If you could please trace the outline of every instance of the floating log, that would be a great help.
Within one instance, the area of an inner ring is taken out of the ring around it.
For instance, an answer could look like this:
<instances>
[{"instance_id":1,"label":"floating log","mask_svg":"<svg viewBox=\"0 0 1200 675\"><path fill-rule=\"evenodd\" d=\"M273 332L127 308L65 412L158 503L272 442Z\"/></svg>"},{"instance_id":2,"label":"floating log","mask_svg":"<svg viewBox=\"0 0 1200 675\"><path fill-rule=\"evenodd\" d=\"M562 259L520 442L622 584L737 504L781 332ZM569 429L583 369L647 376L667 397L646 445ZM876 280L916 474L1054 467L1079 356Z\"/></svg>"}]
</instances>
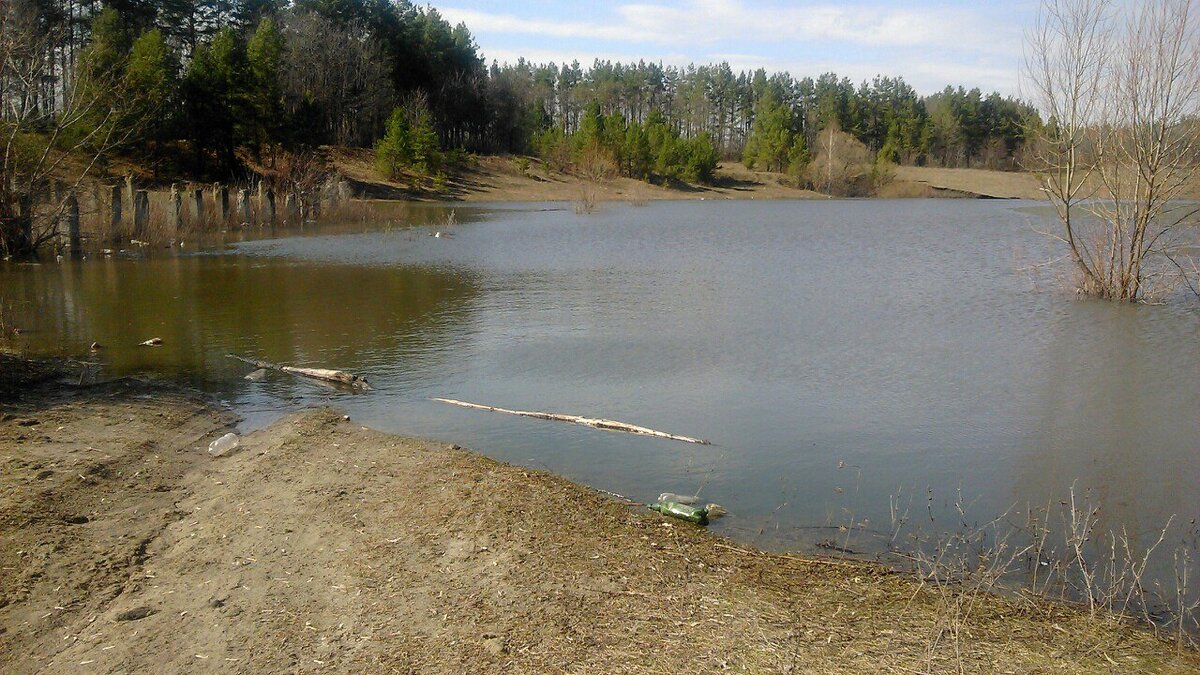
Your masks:
<instances>
[{"instance_id":1,"label":"floating log","mask_svg":"<svg viewBox=\"0 0 1200 675\"><path fill-rule=\"evenodd\" d=\"M558 421L586 426L603 430L623 432L703 445L711 445L711 441L667 433L639 426L611 420L547 412L513 410L443 398L433 398L432 400L461 407L545 420Z\"/></svg>"},{"instance_id":2,"label":"floating log","mask_svg":"<svg viewBox=\"0 0 1200 675\"><path fill-rule=\"evenodd\" d=\"M241 361L260 369L270 369L308 378L352 386L364 390L370 389L366 378L342 371L327 369L303 368L277 364L227 353L228 357Z\"/></svg>"}]
</instances>

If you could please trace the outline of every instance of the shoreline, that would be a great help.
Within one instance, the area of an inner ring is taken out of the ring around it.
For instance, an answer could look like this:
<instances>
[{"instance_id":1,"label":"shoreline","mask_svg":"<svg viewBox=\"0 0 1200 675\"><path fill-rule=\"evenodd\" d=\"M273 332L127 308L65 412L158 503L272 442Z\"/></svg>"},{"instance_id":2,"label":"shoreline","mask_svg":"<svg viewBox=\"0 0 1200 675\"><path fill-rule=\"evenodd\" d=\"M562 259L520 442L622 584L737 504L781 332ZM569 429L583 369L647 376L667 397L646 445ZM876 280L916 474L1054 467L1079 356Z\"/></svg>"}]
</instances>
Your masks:
<instances>
[{"instance_id":1,"label":"shoreline","mask_svg":"<svg viewBox=\"0 0 1200 675\"><path fill-rule=\"evenodd\" d=\"M105 672L180 670L357 672L382 670L506 672L617 671L633 672L764 671L1120 670L1165 671L1200 669L1200 655L1162 642L1147 629L1046 600L975 596L967 612L953 592L873 563L765 553L626 503L553 474L498 462L455 446L372 431L328 408L301 412L243 437L238 452L212 459L204 447L231 424L231 416L197 394L170 384L127 379L79 388L63 370L0 355L0 455L7 463L0 491L6 545L0 555L0 671Z\"/></svg>"},{"instance_id":2,"label":"shoreline","mask_svg":"<svg viewBox=\"0 0 1200 675\"><path fill-rule=\"evenodd\" d=\"M335 171L352 185L353 192L362 199L468 202L539 202L543 201L590 202L622 201L636 203L652 201L692 200L831 199L827 194L794 186L794 180L785 174L750 170L736 162L721 162L713 185L677 183L666 186L624 177L592 181L527 162L519 169L517 157L498 155L481 156L452 174L441 193L413 190L406 184L380 180L375 173L370 152L331 148L329 161ZM926 167L897 166L893 180L876 194L862 199L892 198L1045 199L1036 179L1028 173L973 169L946 169Z\"/></svg>"}]
</instances>

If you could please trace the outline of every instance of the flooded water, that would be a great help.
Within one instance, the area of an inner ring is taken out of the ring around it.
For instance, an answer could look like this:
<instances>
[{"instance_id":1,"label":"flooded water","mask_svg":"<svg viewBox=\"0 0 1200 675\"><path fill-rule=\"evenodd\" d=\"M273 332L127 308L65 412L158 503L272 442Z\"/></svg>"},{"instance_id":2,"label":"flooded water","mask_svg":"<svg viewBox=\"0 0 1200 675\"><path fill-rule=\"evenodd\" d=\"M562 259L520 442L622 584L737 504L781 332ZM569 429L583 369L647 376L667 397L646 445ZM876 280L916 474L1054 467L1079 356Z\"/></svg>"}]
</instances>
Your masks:
<instances>
[{"instance_id":1,"label":"flooded water","mask_svg":"<svg viewBox=\"0 0 1200 675\"><path fill-rule=\"evenodd\" d=\"M568 206L456 208L456 225L397 227L379 223L241 243L190 255L0 267L3 292L30 351L80 353L99 340L104 376L149 373L179 378L215 394L246 416L246 428L261 425L295 406L327 402L343 407L358 421L385 430L454 442L500 459L554 471L593 486L647 501L662 491L694 492L731 510L717 528L733 537L772 547L809 550L838 526L856 522L865 533L890 531L894 503L936 529L966 520L974 523L1066 499L1071 488L1101 507L1101 526L1151 536L1174 514L1178 524L1200 515L1200 317L1193 302L1147 308L1076 299L1052 281L1034 283L1021 267L1055 257L1041 210L1029 202L931 201L680 202L608 207L598 214L577 216ZM450 407L427 400L435 395L506 407L605 417L712 440L713 446L697 446ZM341 368L368 376L376 390L360 395L278 375L258 384L241 379L249 368L224 356L232 352L284 363ZM426 222L444 222L446 212L434 206L419 216ZM164 339L161 349L134 346L152 336ZM965 517L952 505L961 494Z\"/></svg>"}]
</instances>

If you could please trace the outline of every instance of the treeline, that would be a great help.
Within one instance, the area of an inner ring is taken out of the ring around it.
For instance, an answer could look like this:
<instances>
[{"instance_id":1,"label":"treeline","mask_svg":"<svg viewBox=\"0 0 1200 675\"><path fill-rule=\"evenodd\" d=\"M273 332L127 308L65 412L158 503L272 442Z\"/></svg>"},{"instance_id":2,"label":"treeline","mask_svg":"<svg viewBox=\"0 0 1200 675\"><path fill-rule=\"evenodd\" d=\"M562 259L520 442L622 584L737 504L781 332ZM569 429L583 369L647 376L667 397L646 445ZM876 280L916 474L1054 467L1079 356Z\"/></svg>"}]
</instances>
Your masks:
<instances>
[{"instance_id":1,"label":"treeline","mask_svg":"<svg viewBox=\"0 0 1200 675\"><path fill-rule=\"evenodd\" d=\"M561 67L551 64L538 65L522 62L489 69L495 99L493 143L509 150L521 149L544 128L557 128L569 135L580 129L589 106L596 102L604 116L618 115L628 121L645 124L653 113L661 114L671 128L687 139L706 133L722 158L740 158L754 140L756 121L762 113L776 115L769 127L792 138L801 137L806 147L815 147L820 131L835 127L853 136L872 153L881 153L892 162L957 167L1015 168L1028 127L1041 125L1036 110L1030 105L999 94L949 87L934 95L922 97L901 78L878 77L858 85L829 72L817 78L794 79L789 73L733 72L728 64L679 68L650 63L625 64L597 61L586 72L576 63Z\"/></svg>"},{"instance_id":2,"label":"treeline","mask_svg":"<svg viewBox=\"0 0 1200 675\"><path fill-rule=\"evenodd\" d=\"M440 150L535 153L564 169L670 179L709 180L718 158L739 159L756 168L808 175L823 142L833 151L841 140L853 139L874 161L959 167L1016 168L1028 128L1041 124L1034 109L1018 100L959 87L922 97L900 78L879 77L857 85L832 73L798 80L786 73L734 72L728 64L680 68L651 63L623 64L597 60L592 66L518 63L487 67L466 25L451 26L435 9L400 0L7 0L5 13L51 37L26 57L44 59L46 76L32 87L0 82L6 111L13 102L52 109L90 86L102 105L73 124L75 138L86 137L92 125L142 122L124 144L124 153L183 158L198 174L229 174L239 170L243 152L259 158L273 150L332 144L382 149L381 172L395 174L405 167L430 170Z\"/></svg>"},{"instance_id":3,"label":"treeline","mask_svg":"<svg viewBox=\"0 0 1200 675\"><path fill-rule=\"evenodd\" d=\"M140 125L121 150L133 154L190 157L197 173L228 174L240 169L240 150L259 156L273 148L312 147L327 144L368 147L383 135L388 118L399 103L417 94L429 110L440 147L481 147L486 118L487 71L466 26L451 26L436 10L400 0L108 0L7 0L3 11L12 35L46 35L26 57L44 61L41 80L34 88L12 81L0 82L0 97L45 109L50 120L58 108L66 115L78 107L78 86L92 90L95 113L73 125L77 138L93 132L87 127L123 121Z\"/></svg>"}]
</instances>

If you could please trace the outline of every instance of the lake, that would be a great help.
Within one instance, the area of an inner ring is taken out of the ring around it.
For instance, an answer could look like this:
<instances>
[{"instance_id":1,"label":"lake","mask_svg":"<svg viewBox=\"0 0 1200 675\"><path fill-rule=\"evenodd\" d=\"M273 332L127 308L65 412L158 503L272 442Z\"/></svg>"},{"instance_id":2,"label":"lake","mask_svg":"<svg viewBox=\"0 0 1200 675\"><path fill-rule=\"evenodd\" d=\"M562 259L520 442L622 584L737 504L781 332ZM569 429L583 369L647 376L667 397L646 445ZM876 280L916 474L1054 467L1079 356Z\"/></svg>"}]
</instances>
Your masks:
<instances>
[{"instance_id":1,"label":"lake","mask_svg":"<svg viewBox=\"0 0 1200 675\"><path fill-rule=\"evenodd\" d=\"M647 501L663 491L695 492L731 511L713 529L768 548L810 551L830 537L852 549L876 551L902 513L931 532L989 521L1003 513L1022 523L1029 505L1056 508L1071 492L1101 507L1099 526L1153 539L1172 514L1181 525L1166 543L1196 541L1186 522L1200 515L1200 319L1195 301L1136 307L1075 298L1051 272L1028 269L1062 254L1039 230L1053 226L1038 203L964 200L661 202L639 207L614 203L586 216L563 204L455 206L453 224L445 224L451 207L410 207L403 216L238 242L185 254L0 266L3 299L25 331L17 345L35 353L83 353L98 340L104 377L148 373L184 381L211 392L241 413L249 430L300 406L330 402L366 426L456 443L496 458L559 473L592 486ZM712 440L712 446L698 446L451 407L428 400L436 396L506 407L604 417ZM242 380L249 368L224 356L231 352L292 364L341 368L368 376L375 390L361 395L279 375L258 383ZM161 349L135 346L153 336L165 340Z\"/></svg>"}]
</instances>

